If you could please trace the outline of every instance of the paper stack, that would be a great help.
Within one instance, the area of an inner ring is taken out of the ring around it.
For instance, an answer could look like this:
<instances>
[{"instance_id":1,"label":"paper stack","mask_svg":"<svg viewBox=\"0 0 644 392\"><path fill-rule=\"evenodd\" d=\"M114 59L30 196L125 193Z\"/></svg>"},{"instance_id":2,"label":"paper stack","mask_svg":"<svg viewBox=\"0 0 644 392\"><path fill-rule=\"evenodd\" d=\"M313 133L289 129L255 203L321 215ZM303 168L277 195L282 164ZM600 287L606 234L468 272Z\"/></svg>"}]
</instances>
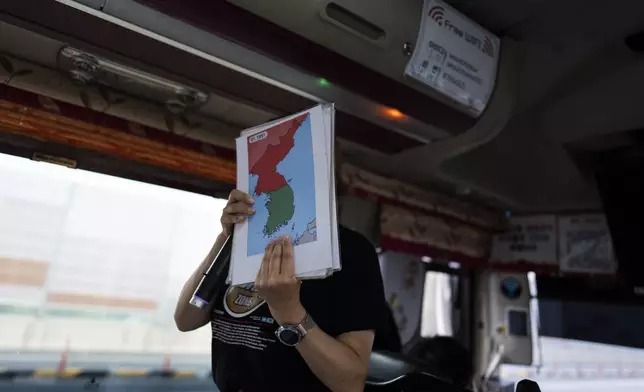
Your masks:
<instances>
[{"instance_id":1,"label":"paper stack","mask_svg":"<svg viewBox=\"0 0 644 392\"><path fill-rule=\"evenodd\" d=\"M229 279L229 284L236 285L254 282L266 247L270 241L286 235L292 239L294 246L294 259L297 276L302 279L325 278L341 268L339 252L334 162L334 108L332 104L321 104L309 110L243 131L236 141L237 163L237 188L248 193L255 201L255 213L245 223L235 225Z\"/></svg>"}]
</instances>

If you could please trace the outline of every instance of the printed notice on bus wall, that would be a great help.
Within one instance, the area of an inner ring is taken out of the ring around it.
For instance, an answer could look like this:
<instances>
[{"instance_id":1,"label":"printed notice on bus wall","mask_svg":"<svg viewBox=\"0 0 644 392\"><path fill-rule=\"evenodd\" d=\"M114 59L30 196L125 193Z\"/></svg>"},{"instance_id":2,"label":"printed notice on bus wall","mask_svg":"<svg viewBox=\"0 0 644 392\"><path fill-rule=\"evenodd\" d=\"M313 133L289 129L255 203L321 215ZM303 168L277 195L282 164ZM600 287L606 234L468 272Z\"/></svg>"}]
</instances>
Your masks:
<instances>
[{"instance_id":1,"label":"printed notice on bus wall","mask_svg":"<svg viewBox=\"0 0 644 392\"><path fill-rule=\"evenodd\" d=\"M514 217L510 219L508 232L494 236L491 257L491 262L498 263L510 263L525 262L535 264L556 266L558 262L557 255L556 218L554 215L538 215L532 216Z\"/></svg>"},{"instance_id":2,"label":"printed notice on bus wall","mask_svg":"<svg viewBox=\"0 0 644 392\"><path fill-rule=\"evenodd\" d=\"M477 118L487 105L495 85L500 46L500 39L464 16L443 1L435 0L425 0L419 33L414 52L405 70L405 76L425 85L463 106L467 112Z\"/></svg>"},{"instance_id":3,"label":"printed notice on bus wall","mask_svg":"<svg viewBox=\"0 0 644 392\"><path fill-rule=\"evenodd\" d=\"M559 218L559 245L560 267L561 271L581 273L604 273L611 274L616 272L617 264L614 254L611 236L604 214L583 214L585 215L568 216Z\"/></svg>"}]
</instances>

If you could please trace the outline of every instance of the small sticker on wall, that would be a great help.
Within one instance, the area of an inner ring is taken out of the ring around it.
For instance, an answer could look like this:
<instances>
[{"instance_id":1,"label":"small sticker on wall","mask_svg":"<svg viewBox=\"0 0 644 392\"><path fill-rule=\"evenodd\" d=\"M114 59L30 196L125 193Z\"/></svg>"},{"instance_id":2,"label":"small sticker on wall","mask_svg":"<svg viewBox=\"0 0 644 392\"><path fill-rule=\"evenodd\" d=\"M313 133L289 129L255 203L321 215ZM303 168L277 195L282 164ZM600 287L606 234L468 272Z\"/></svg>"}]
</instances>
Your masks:
<instances>
[{"instance_id":1,"label":"small sticker on wall","mask_svg":"<svg viewBox=\"0 0 644 392\"><path fill-rule=\"evenodd\" d=\"M530 337L530 315L528 309L512 308L508 308L506 318L507 318L508 334L512 336L523 337Z\"/></svg>"},{"instance_id":2,"label":"small sticker on wall","mask_svg":"<svg viewBox=\"0 0 644 392\"><path fill-rule=\"evenodd\" d=\"M513 277L507 277L502 280L500 284L500 288L502 295L508 299L513 300L517 299L521 296L522 292L522 286L519 280Z\"/></svg>"}]
</instances>

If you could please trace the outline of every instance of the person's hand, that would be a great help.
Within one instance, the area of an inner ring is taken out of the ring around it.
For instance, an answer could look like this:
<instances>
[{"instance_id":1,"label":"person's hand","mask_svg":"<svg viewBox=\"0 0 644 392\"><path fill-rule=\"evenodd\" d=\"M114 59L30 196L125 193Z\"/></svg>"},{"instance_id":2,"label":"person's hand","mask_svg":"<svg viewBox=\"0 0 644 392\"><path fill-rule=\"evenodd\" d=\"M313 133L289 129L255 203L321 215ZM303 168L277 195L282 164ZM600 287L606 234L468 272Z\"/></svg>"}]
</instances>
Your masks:
<instances>
[{"instance_id":1,"label":"person's hand","mask_svg":"<svg viewBox=\"0 0 644 392\"><path fill-rule=\"evenodd\" d=\"M300 281L296 278L292 243L290 237L281 237L277 240L271 241L267 247L255 282L255 286L260 296L266 300L273 317L280 325L289 324L297 324L301 322L306 313L300 301Z\"/></svg>"},{"instance_id":2,"label":"person's hand","mask_svg":"<svg viewBox=\"0 0 644 392\"><path fill-rule=\"evenodd\" d=\"M222 213L221 222L224 235L229 236L233 230L234 224L244 222L247 218L248 215L252 215L256 210L252 207L254 201L252 197L246 193L239 190L233 190L229 196L227 204Z\"/></svg>"}]
</instances>

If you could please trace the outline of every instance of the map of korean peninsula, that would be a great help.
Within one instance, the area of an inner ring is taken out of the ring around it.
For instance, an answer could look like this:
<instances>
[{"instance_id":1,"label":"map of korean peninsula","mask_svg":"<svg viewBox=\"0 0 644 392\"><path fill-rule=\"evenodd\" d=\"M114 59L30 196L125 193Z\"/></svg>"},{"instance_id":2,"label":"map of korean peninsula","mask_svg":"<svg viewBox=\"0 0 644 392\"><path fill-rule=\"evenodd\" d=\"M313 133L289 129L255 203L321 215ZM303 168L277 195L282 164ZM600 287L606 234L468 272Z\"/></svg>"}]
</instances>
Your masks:
<instances>
[{"instance_id":1,"label":"map of korean peninsula","mask_svg":"<svg viewBox=\"0 0 644 392\"><path fill-rule=\"evenodd\" d=\"M306 113L254 134L248 137L249 181L249 192L255 200L255 214L250 217L249 222L247 256L262 254L270 241L284 235L289 235L296 246L317 240L316 219L316 206L312 131L309 114Z\"/></svg>"}]
</instances>

